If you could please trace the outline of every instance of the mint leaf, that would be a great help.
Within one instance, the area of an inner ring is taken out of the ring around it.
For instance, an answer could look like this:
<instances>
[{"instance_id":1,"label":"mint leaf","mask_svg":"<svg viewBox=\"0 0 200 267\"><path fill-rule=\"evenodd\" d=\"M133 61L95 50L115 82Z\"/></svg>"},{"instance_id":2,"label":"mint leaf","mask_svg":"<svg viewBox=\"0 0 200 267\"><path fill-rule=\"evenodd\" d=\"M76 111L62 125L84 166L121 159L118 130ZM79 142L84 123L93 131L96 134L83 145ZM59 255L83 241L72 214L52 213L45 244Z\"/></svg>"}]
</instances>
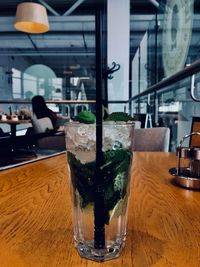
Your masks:
<instances>
[{"instance_id":1,"label":"mint leaf","mask_svg":"<svg viewBox=\"0 0 200 267\"><path fill-rule=\"evenodd\" d=\"M107 121L121 121L125 122L130 121L134 121L134 118L126 113L124 112L114 112L109 115L108 116L106 120Z\"/></svg>"},{"instance_id":2,"label":"mint leaf","mask_svg":"<svg viewBox=\"0 0 200 267\"><path fill-rule=\"evenodd\" d=\"M103 165L101 166L102 182L104 187L105 193L105 205L104 220L105 224L109 224L110 218L110 212L122 198L126 195L126 191L128 182L129 174L129 168L132 158L132 154L128 150L124 149L119 149L115 150L109 150L103 153ZM86 163L82 163L70 152L68 152L68 162L70 167L72 183L75 189L77 189L81 197L81 208L85 208L89 204L94 203L95 197L95 186L94 182L95 168L95 161L90 162Z\"/></svg>"},{"instance_id":3,"label":"mint leaf","mask_svg":"<svg viewBox=\"0 0 200 267\"><path fill-rule=\"evenodd\" d=\"M95 123L96 121L96 117L92 112L88 111L83 111L79 112L76 118L76 120L77 120L82 123L91 124Z\"/></svg>"}]
</instances>

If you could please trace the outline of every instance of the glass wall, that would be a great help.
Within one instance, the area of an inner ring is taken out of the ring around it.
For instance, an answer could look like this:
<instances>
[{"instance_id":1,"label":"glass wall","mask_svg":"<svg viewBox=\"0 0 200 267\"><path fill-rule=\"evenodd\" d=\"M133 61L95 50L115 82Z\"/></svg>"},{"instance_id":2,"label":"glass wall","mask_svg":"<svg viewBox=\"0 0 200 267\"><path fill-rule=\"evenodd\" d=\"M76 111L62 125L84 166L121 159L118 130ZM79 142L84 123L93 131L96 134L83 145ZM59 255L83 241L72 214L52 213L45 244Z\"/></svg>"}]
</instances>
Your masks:
<instances>
[{"instance_id":1,"label":"glass wall","mask_svg":"<svg viewBox=\"0 0 200 267\"><path fill-rule=\"evenodd\" d=\"M132 91L131 112L136 115L140 114L144 121L146 120L146 114L150 114L152 118L153 126L164 126L169 127L171 131L170 144L170 150L175 151L177 145L182 137L186 134L190 133L192 120L193 116L200 116L200 103L191 99L191 82L192 76L189 72L189 66L198 65L198 61L200 54L199 46L200 40L200 36L198 28L199 23L200 1L176 1L164 0L160 2L158 11L151 22L149 28L144 35L139 47L132 61L132 82ZM198 72L195 76L195 96L200 100L200 75L197 67L194 72ZM163 82L169 80L167 87ZM180 76L183 70L184 75ZM177 78L171 79L177 75Z\"/></svg>"}]
</instances>

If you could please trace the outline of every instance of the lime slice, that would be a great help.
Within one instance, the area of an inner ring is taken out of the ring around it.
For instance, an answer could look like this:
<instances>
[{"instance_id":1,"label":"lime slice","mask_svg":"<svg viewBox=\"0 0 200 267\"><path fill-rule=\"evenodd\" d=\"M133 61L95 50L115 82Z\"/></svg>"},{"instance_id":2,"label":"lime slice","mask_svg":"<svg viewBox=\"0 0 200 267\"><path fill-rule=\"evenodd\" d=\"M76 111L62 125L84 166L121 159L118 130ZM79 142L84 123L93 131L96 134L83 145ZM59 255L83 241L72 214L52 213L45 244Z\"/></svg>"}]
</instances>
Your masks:
<instances>
[{"instance_id":1,"label":"lime slice","mask_svg":"<svg viewBox=\"0 0 200 267\"><path fill-rule=\"evenodd\" d=\"M109 211L109 218L108 225L111 222L112 218L118 218L120 216L125 214L127 206L128 198L127 194L126 196L118 201L112 210ZM94 211L94 203L91 202L83 208L83 212L87 214L92 214Z\"/></svg>"},{"instance_id":2,"label":"lime slice","mask_svg":"<svg viewBox=\"0 0 200 267\"><path fill-rule=\"evenodd\" d=\"M117 218L121 215L124 215L127 207L128 197L126 194L125 197L119 200L112 210L109 211L109 223L111 222L112 218Z\"/></svg>"}]
</instances>

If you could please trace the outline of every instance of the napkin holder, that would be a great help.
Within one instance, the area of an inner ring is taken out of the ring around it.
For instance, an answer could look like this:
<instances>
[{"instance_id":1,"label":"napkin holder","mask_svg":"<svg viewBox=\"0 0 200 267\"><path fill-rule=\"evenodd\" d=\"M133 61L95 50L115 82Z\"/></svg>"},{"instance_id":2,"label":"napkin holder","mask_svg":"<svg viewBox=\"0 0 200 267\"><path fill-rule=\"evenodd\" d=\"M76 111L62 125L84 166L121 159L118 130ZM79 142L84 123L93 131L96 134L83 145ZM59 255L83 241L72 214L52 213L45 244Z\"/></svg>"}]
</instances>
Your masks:
<instances>
[{"instance_id":1,"label":"napkin holder","mask_svg":"<svg viewBox=\"0 0 200 267\"><path fill-rule=\"evenodd\" d=\"M192 137L194 135L200 135L200 132L192 132L191 134L184 136L182 140L180 142L178 147L177 148L177 154L176 152L177 159L176 168L172 168L168 171L174 176L177 186L178 185L185 188L192 189L200 189L200 147L195 146L193 147L186 147L182 146L185 140Z\"/></svg>"}]
</instances>

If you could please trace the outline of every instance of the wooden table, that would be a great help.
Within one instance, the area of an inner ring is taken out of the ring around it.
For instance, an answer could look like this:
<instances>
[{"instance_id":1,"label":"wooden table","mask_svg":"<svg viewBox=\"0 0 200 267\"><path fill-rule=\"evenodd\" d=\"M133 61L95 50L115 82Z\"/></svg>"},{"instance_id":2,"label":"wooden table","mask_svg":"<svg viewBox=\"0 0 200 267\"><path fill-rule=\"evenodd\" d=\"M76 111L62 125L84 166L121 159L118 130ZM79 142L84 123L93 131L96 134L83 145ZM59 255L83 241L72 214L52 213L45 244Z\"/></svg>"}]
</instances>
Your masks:
<instances>
[{"instance_id":1,"label":"wooden table","mask_svg":"<svg viewBox=\"0 0 200 267\"><path fill-rule=\"evenodd\" d=\"M175 166L175 153L151 152L147 153L137 152L134 157L128 226L126 246L120 258L100 264L80 258L73 243L70 198L65 155L58 156L5 171L0 172L0 267L70 267L74 266L89 267L105 266L110 267L151 267L177 266L182 267L200 267L200 193L180 188L173 184L173 180L168 171L170 167Z\"/></svg>"},{"instance_id":2,"label":"wooden table","mask_svg":"<svg viewBox=\"0 0 200 267\"><path fill-rule=\"evenodd\" d=\"M15 120L9 119L7 120L0 120L0 124L9 124L11 128L11 136L14 136L12 137L16 136L16 126L19 124L26 124L31 123L31 120L30 119L26 120Z\"/></svg>"}]
</instances>

